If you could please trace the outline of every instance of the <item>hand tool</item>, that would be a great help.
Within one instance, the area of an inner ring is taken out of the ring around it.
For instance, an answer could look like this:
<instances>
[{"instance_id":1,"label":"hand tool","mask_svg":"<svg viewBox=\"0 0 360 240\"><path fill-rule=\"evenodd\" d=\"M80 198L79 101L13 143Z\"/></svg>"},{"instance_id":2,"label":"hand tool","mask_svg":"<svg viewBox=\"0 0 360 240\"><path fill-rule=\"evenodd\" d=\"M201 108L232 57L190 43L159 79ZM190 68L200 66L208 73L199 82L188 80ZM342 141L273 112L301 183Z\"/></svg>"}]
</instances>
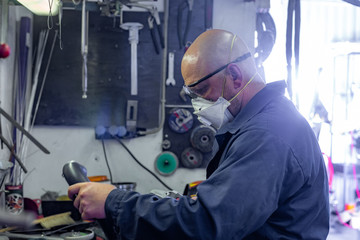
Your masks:
<instances>
[{"instance_id":1,"label":"hand tool","mask_svg":"<svg viewBox=\"0 0 360 240\"><path fill-rule=\"evenodd\" d=\"M179 44L181 50L184 46L185 46L187 41L187 37L191 23L191 22L193 7L194 0L187 0L180 3L180 4L178 8L177 25L177 29ZM187 19L185 29L183 35L182 32L182 19L183 13L185 9L188 9L187 14Z\"/></svg>"},{"instance_id":2,"label":"hand tool","mask_svg":"<svg viewBox=\"0 0 360 240\"><path fill-rule=\"evenodd\" d=\"M137 127L137 123L138 105L138 101L136 100L128 100L127 102L126 121L126 128L127 132L131 135L135 133L136 133Z\"/></svg>"},{"instance_id":3,"label":"hand tool","mask_svg":"<svg viewBox=\"0 0 360 240\"><path fill-rule=\"evenodd\" d=\"M148 25L149 27L152 40L155 50L155 51L158 55L160 52L160 51L156 38L154 27L154 18L151 16L149 16L148 19ZM163 48L164 48L164 46L160 46ZM161 40L161 37L160 38Z\"/></svg>"},{"instance_id":4,"label":"hand tool","mask_svg":"<svg viewBox=\"0 0 360 240\"><path fill-rule=\"evenodd\" d=\"M169 52L168 61L168 77L166 81L166 85L168 86L170 85L175 86L176 82L174 78L174 54L173 52Z\"/></svg>"},{"instance_id":5,"label":"hand tool","mask_svg":"<svg viewBox=\"0 0 360 240\"><path fill-rule=\"evenodd\" d=\"M146 9L150 14L148 18L148 24L150 31L150 32L154 46L156 53L159 54L159 46L156 37L154 26L154 20L156 25L160 43L161 48L164 48L165 44L164 45L164 40L163 33L161 25L160 18L158 10L156 6L145 5L137 3L128 3L130 4L126 4L126 6L131 7L137 7Z\"/></svg>"},{"instance_id":6,"label":"hand tool","mask_svg":"<svg viewBox=\"0 0 360 240\"><path fill-rule=\"evenodd\" d=\"M139 30L143 28L143 26L141 23L133 22L127 22L129 23L125 23L120 26L122 29L130 31L129 32L129 36L128 40L131 45L131 95L137 95L138 91L138 82L137 61L137 46L139 39L139 33L138 35Z\"/></svg>"},{"instance_id":7,"label":"hand tool","mask_svg":"<svg viewBox=\"0 0 360 240\"><path fill-rule=\"evenodd\" d=\"M159 47L157 43L155 34L154 25L154 18L151 16L149 16L148 19L148 24L150 31L151 37L153 42L154 48L156 53L159 54L160 52Z\"/></svg>"},{"instance_id":8,"label":"hand tool","mask_svg":"<svg viewBox=\"0 0 360 240\"><path fill-rule=\"evenodd\" d=\"M90 181L87 176L87 172L86 168L77 162L73 160L64 165L63 168L63 175L68 184L71 185L82 182L90 182ZM117 239L117 238L113 230L113 227L111 223L110 223L105 219L101 219L97 221L101 226L108 240L109 239Z\"/></svg>"},{"instance_id":9,"label":"hand tool","mask_svg":"<svg viewBox=\"0 0 360 240\"><path fill-rule=\"evenodd\" d=\"M68 184L71 185L81 182L88 182L90 181L87 176L87 169L82 165L75 161L70 161L63 166L63 175Z\"/></svg>"},{"instance_id":10,"label":"hand tool","mask_svg":"<svg viewBox=\"0 0 360 240\"><path fill-rule=\"evenodd\" d=\"M82 73L82 87L83 93L82 98L85 99L87 98L87 64L88 44L88 32L89 16L89 12L86 8L86 0L83 0L82 11L81 33L81 53L83 58Z\"/></svg>"}]
</instances>

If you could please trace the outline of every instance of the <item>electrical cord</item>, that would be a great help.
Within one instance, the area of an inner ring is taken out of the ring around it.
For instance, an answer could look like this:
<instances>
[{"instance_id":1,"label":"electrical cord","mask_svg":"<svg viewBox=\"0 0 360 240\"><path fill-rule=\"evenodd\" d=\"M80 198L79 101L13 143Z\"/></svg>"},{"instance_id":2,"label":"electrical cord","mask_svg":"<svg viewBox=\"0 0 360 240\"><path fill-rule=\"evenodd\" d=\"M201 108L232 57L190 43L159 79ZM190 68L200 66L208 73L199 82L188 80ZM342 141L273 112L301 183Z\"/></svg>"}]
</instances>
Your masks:
<instances>
[{"instance_id":1,"label":"electrical cord","mask_svg":"<svg viewBox=\"0 0 360 240\"><path fill-rule=\"evenodd\" d=\"M121 140L121 139L114 135L112 137L118 141L131 156L135 161L138 165L139 165L145 170L149 173L155 178L166 188L171 191L172 190L174 190L167 185L157 176L150 170L141 163L132 153Z\"/></svg>"},{"instance_id":2,"label":"electrical cord","mask_svg":"<svg viewBox=\"0 0 360 240\"><path fill-rule=\"evenodd\" d=\"M112 185L113 181L112 175L108 161L105 147L104 138L102 138L101 141L102 141L102 145L104 154L105 161L109 172L110 177L110 181Z\"/></svg>"}]
</instances>

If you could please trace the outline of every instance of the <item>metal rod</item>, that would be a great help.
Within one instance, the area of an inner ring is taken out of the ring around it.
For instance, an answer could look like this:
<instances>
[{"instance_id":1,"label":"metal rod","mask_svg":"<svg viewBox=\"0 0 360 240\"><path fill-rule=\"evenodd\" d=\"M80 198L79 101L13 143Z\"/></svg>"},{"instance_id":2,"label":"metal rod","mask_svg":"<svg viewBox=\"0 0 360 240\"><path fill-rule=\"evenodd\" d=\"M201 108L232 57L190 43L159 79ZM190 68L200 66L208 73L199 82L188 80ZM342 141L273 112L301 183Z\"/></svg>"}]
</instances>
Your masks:
<instances>
[{"instance_id":1,"label":"metal rod","mask_svg":"<svg viewBox=\"0 0 360 240\"><path fill-rule=\"evenodd\" d=\"M88 29L89 15L89 11L86 10L86 0L83 0L82 10L82 14L81 33L81 53L83 58L82 75L82 89L83 93L82 98L85 99L87 98L87 64L88 44Z\"/></svg>"},{"instance_id":2,"label":"metal rod","mask_svg":"<svg viewBox=\"0 0 360 240\"><path fill-rule=\"evenodd\" d=\"M8 114L0 107L0 114L1 114L7 119L17 128L26 136L40 149L45 153L48 154L50 154L50 151L48 150L39 142L27 131L18 123Z\"/></svg>"},{"instance_id":3,"label":"metal rod","mask_svg":"<svg viewBox=\"0 0 360 240\"><path fill-rule=\"evenodd\" d=\"M13 155L16 160L24 172L25 173L27 173L28 172L26 168L23 164L19 157L17 156L9 142L7 142L7 141L0 133L0 138L1 140L8 148Z\"/></svg>"}]
</instances>

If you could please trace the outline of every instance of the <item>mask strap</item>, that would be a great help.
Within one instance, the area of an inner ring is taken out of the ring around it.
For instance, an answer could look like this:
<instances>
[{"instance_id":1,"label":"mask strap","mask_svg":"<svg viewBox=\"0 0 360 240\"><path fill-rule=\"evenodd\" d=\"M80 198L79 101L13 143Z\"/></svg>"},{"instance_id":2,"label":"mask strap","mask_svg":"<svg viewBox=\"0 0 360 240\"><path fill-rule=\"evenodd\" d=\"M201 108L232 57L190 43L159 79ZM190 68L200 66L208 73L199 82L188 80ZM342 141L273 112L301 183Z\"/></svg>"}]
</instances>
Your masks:
<instances>
[{"instance_id":1,"label":"mask strap","mask_svg":"<svg viewBox=\"0 0 360 240\"><path fill-rule=\"evenodd\" d=\"M243 90L246 90L244 89L248 86L258 73L257 71L246 84L234 97L229 100L229 102L233 101Z\"/></svg>"},{"instance_id":2,"label":"mask strap","mask_svg":"<svg viewBox=\"0 0 360 240\"><path fill-rule=\"evenodd\" d=\"M234 34L231 45L229 58L228 62L230 62L231 58L232 51L236 37L237 37L236 34ZM222 89L221 97L223 97L224 93L224 91L226 80L226 75L224 75L224 79Z\"/></svg>"}]
</instances>

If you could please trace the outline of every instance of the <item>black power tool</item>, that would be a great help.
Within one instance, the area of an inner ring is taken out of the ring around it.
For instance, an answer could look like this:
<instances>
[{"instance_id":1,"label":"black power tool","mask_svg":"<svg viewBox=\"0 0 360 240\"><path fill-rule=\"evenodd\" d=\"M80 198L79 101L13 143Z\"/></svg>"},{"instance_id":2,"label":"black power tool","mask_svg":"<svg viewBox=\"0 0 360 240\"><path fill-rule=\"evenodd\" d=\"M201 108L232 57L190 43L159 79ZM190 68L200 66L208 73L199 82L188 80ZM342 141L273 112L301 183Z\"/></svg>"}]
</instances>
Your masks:
<instances>
[{"instance_id":1,"label":"black power tool","mask_svg":"<svg viewBox=\"0 0 360 240\"><path fill-rule=\"evenodd\" d=\"M87 172L86 168L77 162L72 160L64 165L63 168L63 175L69 185L71 185L82 182L90 182L90 181L87 176ZM105 219L100 219L96 221L99 223L103 230L108 240L118 239L113 229L113 227L111 223L110 223Z\"/></svg>"},{"instance_id":2,"label":"black power tool","mask_svg":"<svg viewBox=\"0 0 360 240\"><path fill-rule=\"evenodd\" d=\"M87 176L87 172L86 168L77 162L75 161L70 161L63 166L63 175L65 178L68 184L71 185L82 182L88 182L90 181Z\"/></svg>"}]
</instances>

